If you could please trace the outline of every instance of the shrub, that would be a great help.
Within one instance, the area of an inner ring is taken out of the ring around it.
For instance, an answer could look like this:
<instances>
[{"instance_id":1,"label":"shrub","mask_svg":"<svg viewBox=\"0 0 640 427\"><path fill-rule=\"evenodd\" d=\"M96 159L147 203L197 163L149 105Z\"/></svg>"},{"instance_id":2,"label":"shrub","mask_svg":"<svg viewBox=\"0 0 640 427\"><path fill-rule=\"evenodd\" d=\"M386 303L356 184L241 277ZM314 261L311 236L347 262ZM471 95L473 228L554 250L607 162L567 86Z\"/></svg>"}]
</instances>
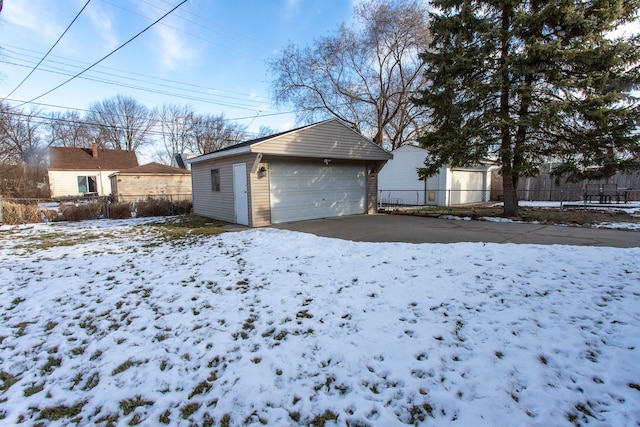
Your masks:
<instances>
[{"instance_id":1,"label":"shrub","mask_svg":"<svg viewBox=\"0 0 640 427\"><path fill-rule=\"evenodd\" d=\"M132 212L131 205L128 203L114 203L110 205L109 211L109 215L111 219L124 219L131 218Z\"/></svg>"},{"instance_id":2,"label":"shrub","mask_svg":"<svg viewBox=\"0 0 640 427\"><path fill-rule=\"evenodd\" d=\"M136 217L170 216L170 205L169 201L163 199L159 199L147 198L147 199L137 202L136 207Z\"/></svg>"},{"instance_id":3,"label":"shrub","mask_svg":"<svg viewBox=\"0 0 640 427\"><path fill-rule=\"evenodd\" d=\"M192 207L192 202L189 200L181 200L176 202L172 203L172 214L175 215L182 215L191 213Z\"/></svg>"},{"instance_id":4,"label":"shrub","mask_svg":"<svg viewBox=\"0 0 640 427\"><path fill-rule=\"evenodd\" d=\"M41 222L40 212L37 205L27 205L2 201L3 219L3 224L16 225L26 223L34 223Z\"/></svg>"},{"instance_id":5,"label":"shrub","mask_svg":"<svg viewBox=\"0 0 640 427\"><path fill-rule=\"evenodd\" d=\"M94 202L85 203L76 205L67 205L62 208L62 213L65 220L71 221L90 220L94 219L98 219L103 212L104 205L102 203Z\"/></svg>"}]
</instances>

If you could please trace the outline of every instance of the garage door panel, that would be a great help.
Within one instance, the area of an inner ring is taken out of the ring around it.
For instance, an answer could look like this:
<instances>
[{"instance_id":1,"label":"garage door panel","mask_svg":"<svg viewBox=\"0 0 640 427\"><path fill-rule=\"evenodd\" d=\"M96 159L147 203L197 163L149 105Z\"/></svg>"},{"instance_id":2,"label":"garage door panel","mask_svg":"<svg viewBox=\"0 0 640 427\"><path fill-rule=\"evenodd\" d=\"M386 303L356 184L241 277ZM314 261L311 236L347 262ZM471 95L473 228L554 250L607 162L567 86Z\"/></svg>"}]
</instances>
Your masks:
<instances>
[{"instance_id":1,"label":"garage door panel","mask_svg":"<svg viewBox=\"0 0 640 427\"><path fill-rule=\"evenodd\" d=\"M273 163L270 168L271 213L272 223L365 213L366 175L364 166L340 165L318 165L283 163Z\"/></svg>"},{"instance_id":2,"label":"garage door panel","mask_svg":"<svg viewBox=\"0 0 640 427\"><path fill-rule=\"evenodd\" d=\"M483 184L484 180L484 173L475 171L453 171L451 189L452 189L451 204L460 204L476 202L482 202L484 198L484 188Z\"/></svg>"}]
</instances>

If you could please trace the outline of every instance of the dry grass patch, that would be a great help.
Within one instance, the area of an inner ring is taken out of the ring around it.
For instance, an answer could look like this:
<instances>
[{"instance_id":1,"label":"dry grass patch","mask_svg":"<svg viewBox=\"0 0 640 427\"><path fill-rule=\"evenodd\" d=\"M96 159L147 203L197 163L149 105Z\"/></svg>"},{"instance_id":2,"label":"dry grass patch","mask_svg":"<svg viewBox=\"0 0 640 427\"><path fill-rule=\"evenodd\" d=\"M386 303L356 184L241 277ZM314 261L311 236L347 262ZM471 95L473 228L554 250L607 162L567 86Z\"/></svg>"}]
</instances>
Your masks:
<instances>
[{"instance_id":1,"label":"dry grass patch","mask_svg":"<svg viewBox=\"0 0 640 427\"><path fill-rule=\"evenodd\" d=\"M523 206L519 207L519 217L515 219L527 222L536 222L548 224L562 224L585 225L596 224L606 222L640 223L640 217L633 216L622 210L625 205L613 205L609 208L603 209L585 207L575 204L561 207L531 207ZM492 217L499 218L504 217L504 211L502 206L491 203L446 207L429 206L407 209L385 211L388 213L395 214L434 217L449 215L460 217L468 217L472 219L479 219L485 217Z\"/></svg>"}]
</instances>

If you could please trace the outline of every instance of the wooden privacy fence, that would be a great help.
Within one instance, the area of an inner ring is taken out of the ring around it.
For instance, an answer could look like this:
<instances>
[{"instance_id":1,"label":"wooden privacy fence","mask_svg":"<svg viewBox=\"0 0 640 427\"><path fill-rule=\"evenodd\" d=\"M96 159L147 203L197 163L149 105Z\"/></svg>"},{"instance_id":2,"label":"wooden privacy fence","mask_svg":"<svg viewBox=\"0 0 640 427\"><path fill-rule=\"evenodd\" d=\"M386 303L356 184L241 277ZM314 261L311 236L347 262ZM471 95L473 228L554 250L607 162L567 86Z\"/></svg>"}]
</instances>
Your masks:
<instances>
[{"instance_id":1,"label":"wooden privacy fence","mask_svg":"<svg viewBox=\"0 0 640 427\"><path fill-rule=\"evenodd\" d=\"M596 185L601 189L607 184L615 184L618 190L624 189L627 193L628 201L640 201L640 171L631 173L617 173L608 179L598 180L585 180L577 182L568 182L562 178L558 181L550 173L550 165L546 164L541 167L539 176L534 177L520 178L517 190L519 200L536 201L585 201L585 188ZM502 200L503 191L502 182L502 176L494 171L491 181L491 200Z\"/></svg>"}]
</instances>

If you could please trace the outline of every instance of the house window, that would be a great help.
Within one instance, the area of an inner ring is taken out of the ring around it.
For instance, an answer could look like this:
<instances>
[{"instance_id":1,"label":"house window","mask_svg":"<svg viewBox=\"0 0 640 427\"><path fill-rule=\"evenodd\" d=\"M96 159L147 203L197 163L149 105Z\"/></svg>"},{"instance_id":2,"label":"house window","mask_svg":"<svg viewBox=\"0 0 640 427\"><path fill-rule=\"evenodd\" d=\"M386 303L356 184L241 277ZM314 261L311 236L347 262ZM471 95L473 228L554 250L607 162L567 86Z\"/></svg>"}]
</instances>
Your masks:
<instances>
[{"instance_id":1,"label":"house window","mask_svg":"<svg viewBox=\"0 0 640 427\"><path fill-rule=\"evenodd\" d=\"M220 190L220 176L219 169L213 169L209 172L211 172L211 188L213 192L219 192Z\"/></svg>"},{"instance_id":2,"label":"house window","mask_svg":"<svg viewBox=\"0 0 640 427\"><path fill-rule=\"evenodd\" d=\"M78 176L77 178L78 188L78 192L83 194L88 193L97 193L97 180L95 176Z\"/></svg>"}]
</instances>

